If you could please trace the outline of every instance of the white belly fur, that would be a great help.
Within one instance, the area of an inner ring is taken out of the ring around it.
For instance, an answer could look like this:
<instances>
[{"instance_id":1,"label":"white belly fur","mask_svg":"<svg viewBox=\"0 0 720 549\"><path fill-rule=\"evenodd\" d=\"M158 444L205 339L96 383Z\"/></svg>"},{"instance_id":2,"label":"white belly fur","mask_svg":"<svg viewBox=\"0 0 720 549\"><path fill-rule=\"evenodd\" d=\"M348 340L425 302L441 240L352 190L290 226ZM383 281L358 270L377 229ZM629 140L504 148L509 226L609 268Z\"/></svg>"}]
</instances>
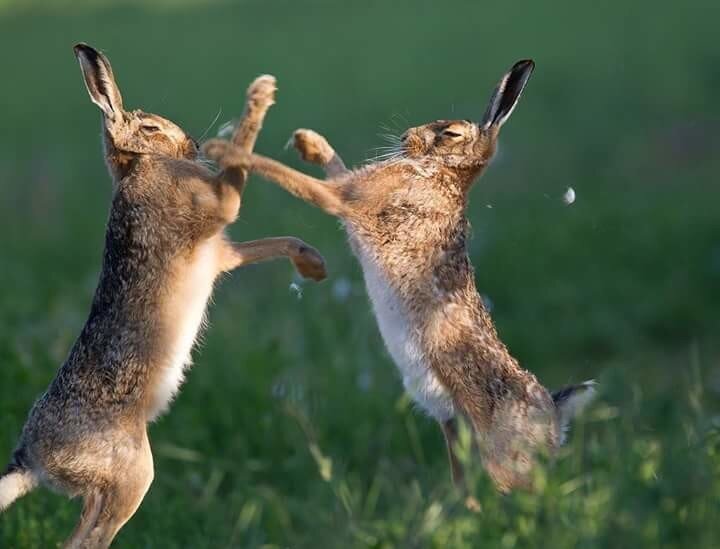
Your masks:
<instances>
[{"instance_id":1,"label":"white belly fur","mask_svg":"<svg viewBox=\"0 0 720 549\"><path fill-rule=\"evenodd\" d=\"M416 403L427 413L438 421L442 422L456 416L451 396L437 378L428 364L413 332L412 327L400 300L375 262L363 249L361 244L354 247L363 269L367 290L370 297L381 334L389 352L402 375L404 387Z\"/></svg>"},{"instance_id":2,"label":"white belly fur","mask_svg":"<svg viewBox=\"0 0 720 549\"><path fill-rule=\"evenodd\" d=\"M217 266L217 249L215 240L211 240L203 244L196 250L190 266L186 264L182 270L182 277L177 279L169 302L164 313L167 330L164 339L166 343L161 373L153 389L154 393L148 415L150 422L167 410L184 379L185 371L191 364L191 352L199 332L205 320L206 307L212 293L214 281L218 273Z\"/></svg>"}]
</instances>

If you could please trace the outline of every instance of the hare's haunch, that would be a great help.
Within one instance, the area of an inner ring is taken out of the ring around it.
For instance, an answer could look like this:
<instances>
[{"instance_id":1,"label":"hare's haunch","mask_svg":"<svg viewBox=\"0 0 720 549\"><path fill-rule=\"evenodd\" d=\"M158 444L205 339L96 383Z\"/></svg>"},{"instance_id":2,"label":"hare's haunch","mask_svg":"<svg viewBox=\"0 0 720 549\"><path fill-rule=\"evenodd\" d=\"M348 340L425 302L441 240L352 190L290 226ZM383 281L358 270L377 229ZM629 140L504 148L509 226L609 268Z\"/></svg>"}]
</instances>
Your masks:
<instances>
[{"instance_id":1,"label":"hare's haunch","mask_svg":"<svg viewBox=\"0 0 720 549\"><path fill-rule=\"evenodd\" d=\"M80 43L74 48L91 100L102 110L105 157L115 188L108 222L102 270L87 322L52 384L31 411L6 474L0 478L0 511L41 482L85 501L80 522L65 546L73 548L106 548L119 530L135 512L153 480L153 461L145 426L167 408L182 381L217 275L251 263L279 257L289 258L301 274L320 281L325 276L324 261L316 250L295 237L280 237L242 243L229 242L223 231L238 215L246 173L234 167L217 174L210 171L198 159L197 145L179 126L159 116L138 111L126 111L108 59L92 47ZM274 102L275 78L262 75L248 89L246 111L232 142L242 151L250 153L268 107Z\"/></svg>"},{"instance_id":2,"label":"hare's haunch","mask_svg":"<svg viewBox=\"0 0 720 549\"><path fill-rule=\"evenodd\" d=\"M528 484L535 453L542 449L553 451L561 444L562 434L573 414L593 391L591 382L565 389L553 397L531 373L521 368L501 341L477 290L467 251L468 223L465 214L469 191L494 154L499 131L513 111L534 68L532 60L517 62L497 85L481 121L441 120L407 130L387 159L350 172L325 138L309 130L297 130L294 143L305 160L324 166L329 180L314 179L266 157L247 154L226 141L212 140L203 149L222 166L251 169L295 195L343 219L352 249L362 265L366 285L385 345L401 373L405 389L422 408L439 422L447 439L453 478L461 484L462 470L454 452L457 414L466 417L473 428L485 467L501 491Z\"/></svg>"}]
</instances>

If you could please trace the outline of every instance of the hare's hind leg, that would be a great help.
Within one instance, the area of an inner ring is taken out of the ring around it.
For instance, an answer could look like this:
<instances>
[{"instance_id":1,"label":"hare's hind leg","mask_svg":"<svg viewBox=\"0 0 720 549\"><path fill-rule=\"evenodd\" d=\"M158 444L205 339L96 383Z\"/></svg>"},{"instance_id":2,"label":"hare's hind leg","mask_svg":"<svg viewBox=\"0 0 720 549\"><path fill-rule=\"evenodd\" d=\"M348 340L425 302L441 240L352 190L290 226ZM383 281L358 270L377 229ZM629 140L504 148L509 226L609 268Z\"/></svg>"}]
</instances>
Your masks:
<instances>
[{"instance_id":1,"label":"hare's hind leg","mask_svg":"<svg viewBox=\"0 0 720 549\"><path fill-rule=\"evenodd\" d=\"M99 490L94 490L84 496L82 512L78 524L70 537L65 543L64 547L68 549L74 549L84 547L81 543L87 536L98 520L101 508L102 498Z\"/></svg>"},{"instance_id":2,"label":"hare's hind leg","mask_svg":"<svg viewBox=\"0 0 720 549\"><path fill-rule=\"evenodd\" d=\"M464 472L463 467L456 455L455 449L458 439L458 433L457 420L453 418L439 423L445 439L453 484L458 488L464 488Z\"/></svg>"},{"instance_id":3,"label":"hare's hind leg","mask_svg":"<svg viewBox=\"0 0 720 549\"><path fill-rule=\"evenodd\" d=\"M125 458L122 464L118 464L114 478L91 490L85 495L83 509L80 520L71 538L67 540L64 547L68 549L105 549L109 547L119 530L136 512L152 482L154 475L152 456L147 438L145 438L143 446L129 459Z\"/></svg>"},{"instance_id":4,"label":"hare's hind leg","mask_svg":"<svg viewBox=\"0 0 720 549\"><path fill-rule=\"evenodd\" d=\"M451 477L455 488L466 496L464 503L467 509L474 512L479 512L481 508L480 504L474 496L470 493L468 488L465 483L464 467L456 455L455 449L458 439L458 434L457 419L453 418L442 422L439 422L445 438L449 462L451 470Z\"/></svg>"},{"instance_id":5,"label":"hare's hind leg","mask_svg":"<svg viewBox=\"0 0 720 549\"><path fill-rule=\"evenodd\" d=\"M108 548L119 530L132 516L140 505L150 483L146 482L142 487L131 482L130 484L116 485L105 488L85 497L83 509L79 523L73 535L65 544L65 549L104 549Z\"/></svg>"}]
</instances>

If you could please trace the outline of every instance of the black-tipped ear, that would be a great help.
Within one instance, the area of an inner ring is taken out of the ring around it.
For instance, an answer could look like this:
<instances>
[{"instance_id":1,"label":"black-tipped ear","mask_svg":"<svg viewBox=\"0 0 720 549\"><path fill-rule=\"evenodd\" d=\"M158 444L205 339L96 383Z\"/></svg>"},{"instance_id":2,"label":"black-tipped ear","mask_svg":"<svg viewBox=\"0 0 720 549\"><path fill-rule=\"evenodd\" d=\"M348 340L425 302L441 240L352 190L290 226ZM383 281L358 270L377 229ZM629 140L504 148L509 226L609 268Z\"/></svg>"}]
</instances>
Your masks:
<instances>
[{"instance_id":1,"label":"black-tipped ear","mask_svg":"<svg viewBox=\"0 0 720 549\"><path fill-rule=\"evenodd\" d=\"M495 90L491 98L480 126L485 130L493 126L500 128L512 113L533 71L535 65L532 60L521 60L514 64L510 70L501 80Z\"/></svg>"},{"instance_id":2,"label":"black-tipped ear","mask_svg":"<svg viewBox=\"0 0 720 549\"><path fill-rule=\"evenodd\" d=\"M80 43L74 46L74 52L80 64L85 84L91 99L103 112L109 120L114 121L123 113L122 97L115 81L111 66L108 60L103 54L84 43Z\"/></svg>"}]
</instances>

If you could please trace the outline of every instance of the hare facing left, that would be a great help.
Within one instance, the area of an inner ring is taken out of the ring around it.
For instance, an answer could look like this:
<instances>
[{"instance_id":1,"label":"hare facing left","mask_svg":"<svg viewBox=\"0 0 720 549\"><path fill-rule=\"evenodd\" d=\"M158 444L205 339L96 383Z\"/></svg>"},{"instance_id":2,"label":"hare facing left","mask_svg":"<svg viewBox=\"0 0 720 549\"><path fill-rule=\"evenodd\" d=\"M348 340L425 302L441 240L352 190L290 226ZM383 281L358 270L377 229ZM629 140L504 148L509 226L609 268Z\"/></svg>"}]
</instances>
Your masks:
<instances>
[{"instance_id":1,"label":"hare facing left","mask_svg":"<svg viewBox=\"0 0 720 549\"><path fill-rule=\"evenodd\" d=\"M317 280L325 278L324 260L316 250L294 237L271 238L237 244L228 241L223 229L237 218L247 173L237 168L213 173L199 160L197 143L171 120L140 111L126 111L108 59L102 53L83 43L74 47L91 100L102 110L105 159L114 184L101 274L87 322L54 380L32 409L10 463L0 482L0 511L41 483L73 497L82 496L84 504L79 523L65 546L69 548L106 548L137 509L153 480L154 470L146 425L167 408L181 384L216 278L222 273L255 262L280 257L289 257L301 275ZM268 108L274 103L275 79L262 75L248 89L245 116L232 138L236 145L250 153Z\"/></svg>"},{"instance_id":2,"label":"hare facing left","mask_svg":"<svg viewBox=\"0 0 720 549\"><path fill-rule=\"evenodd\" d=\"M468 252L470 225L466 215L471 188L493 158L501 129L512 113L535 67L533 60L519 60L503 75L491 96L482 120L438 120L404 131L390 157L350 171L325 138L309 130L297 130L293 141L305 160L322 166L329 179L316 179L269 158L254 154L250 155L224 140L211 140L202 145L206 155L225 167L248 168L307 202L340 219L348 235L351 248L359 260L380 333L413 401L439 423L446 439L452 478L461 490L467 488L462 464L456 455L458 418L467 420L482 463L498 489L504 492L531 486L538 453L556 454L571 420L595 394L592 380L550 393L532 373L522 368L502 341L476 287L475 274ZM477 502L470 497L467 506L477 509Z\"/></svg>"}]
</instances>

